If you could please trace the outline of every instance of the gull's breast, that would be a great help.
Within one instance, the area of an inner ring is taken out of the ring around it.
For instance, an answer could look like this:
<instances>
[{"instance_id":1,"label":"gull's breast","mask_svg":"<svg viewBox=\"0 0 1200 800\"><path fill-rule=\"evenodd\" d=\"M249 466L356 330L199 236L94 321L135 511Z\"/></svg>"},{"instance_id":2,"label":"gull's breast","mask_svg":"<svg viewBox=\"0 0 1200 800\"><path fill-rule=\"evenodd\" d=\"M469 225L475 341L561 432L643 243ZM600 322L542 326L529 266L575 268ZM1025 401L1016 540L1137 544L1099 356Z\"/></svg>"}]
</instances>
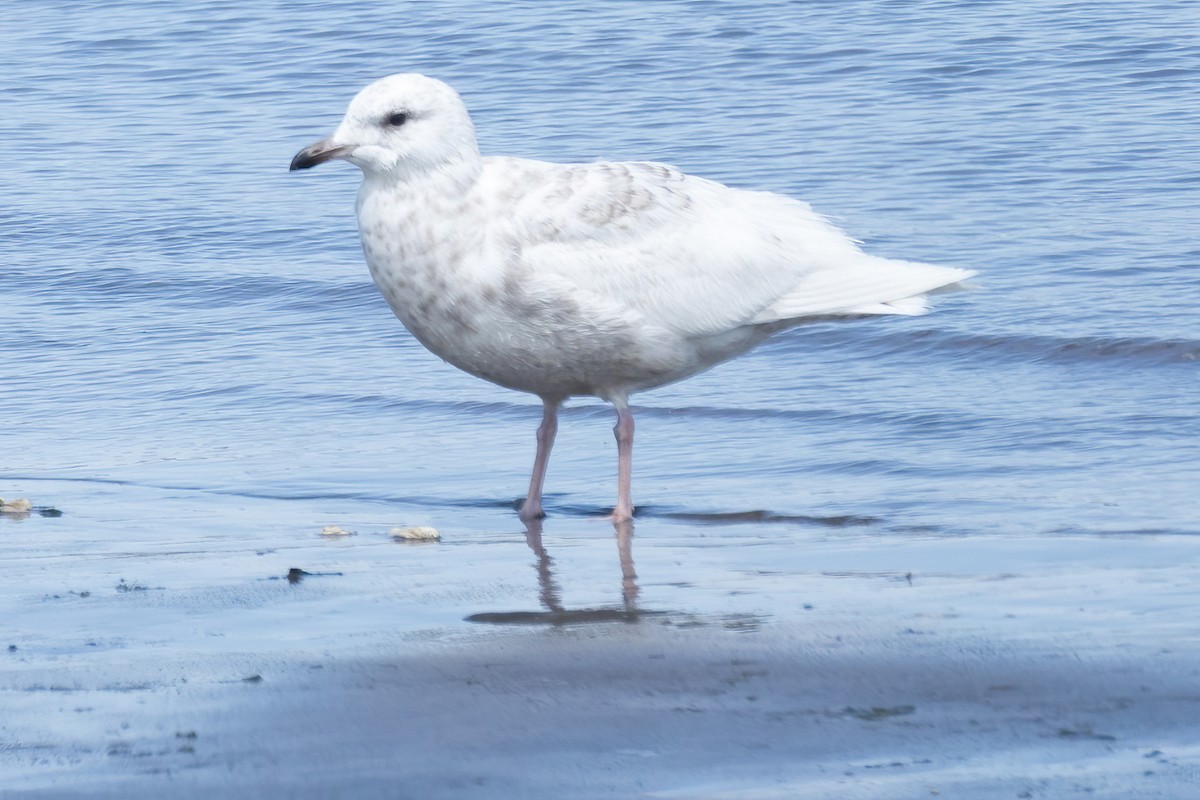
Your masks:
<instances>
[{"instance_id":1,"label":"gull's breast","mask_svg":"<svg viewBox=\"0 0 1200 800\"><path fill-rule=\"evenodd\" d=\"M360 208L360 231L364 254L374 281L399 320L427 349L459 369L505 387L546 396L596 395L603 397L645 385L653 385L683 369L691 358L682 340L632 314L598 305L595 299L552 284L522 269L512 247L490 241L483 235L483 225L471 226L470 222L438 226L436 214L409 212L394 202L385 214L373 213L370 204Z\"/></svg>"}]
</instances>

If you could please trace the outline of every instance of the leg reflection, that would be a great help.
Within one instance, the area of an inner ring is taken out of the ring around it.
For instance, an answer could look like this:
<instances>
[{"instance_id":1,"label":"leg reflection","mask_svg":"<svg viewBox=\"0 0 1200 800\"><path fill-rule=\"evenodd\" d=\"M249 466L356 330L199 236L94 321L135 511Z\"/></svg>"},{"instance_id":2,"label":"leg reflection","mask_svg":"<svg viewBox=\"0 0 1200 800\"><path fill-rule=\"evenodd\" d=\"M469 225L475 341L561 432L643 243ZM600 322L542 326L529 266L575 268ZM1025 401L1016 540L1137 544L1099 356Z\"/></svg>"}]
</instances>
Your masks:
<instances>
[{"instance_id":1,"label":"leg reflection","mask_svg":"<svg viewBox=\"0 0 1200 800\"><path fill-rule=\"evenodd\" d=\"M535 567L538 579L540 601L545 611L505 611L477 613L467 616L466 621L497 624L538 624L565 625L616 622L636 622L643 616L664 613L639 610L636 604L639 592L632 557L633 525L627 521L615 525L619 557L622 576L621 587L622 605L572 609L565 608L562 599L562 591L553 574L553 561L543 545L541 519L526 520L526 541L536 558Z\"/></svg>"},{"instance_id":2,"label":"leg reflection","mask_svg":"<svg viewBox=\"0 0 1200 800\"><path fill-rule=\"evenodd\" d=\"M527 544L536 556L536 568L539 586L539 595L541 602L546 609L552 612L560 612L564 611L561 598L561 590L553 576L552 567L553 561L543 546L542 537L543 524L540 518L525 520Z\"/></svg>"},{"instance_id":3,"label":"leg reflection","mask_svg":"<svg viewBox=\"0 0 1200 800\"><path fill-rule=\"evenodd\" d=\"M563 605L562 590L554 576L553 561L543 545L543 521L539 519L524 520L526 531L526 541L536 558L535 568L538 576L539 598L545 609L564 621L569 618L584 621L594 617L598 620L611 617L615 610L592 609L568 610ZM632 542L634 527L631 519L614 523L621 574L621 593L623 609L619 616L633 619L638 616L637 601L639 590L632 554Z\"/></svg>"},{"instance_id":4,"label":"leg reflection","mask_svg":"<svg viewBox=\"0 0 1200 800\"><path fill-rule=\"evenodd\" d=\"M622 598L627 611L636 612L636 602L639 591L637 584L637 577L634 567L632 555L632 541L634 530L632 519L614 523L617 540L619 557L622 574Z\"/></svg>"}]
</instances>

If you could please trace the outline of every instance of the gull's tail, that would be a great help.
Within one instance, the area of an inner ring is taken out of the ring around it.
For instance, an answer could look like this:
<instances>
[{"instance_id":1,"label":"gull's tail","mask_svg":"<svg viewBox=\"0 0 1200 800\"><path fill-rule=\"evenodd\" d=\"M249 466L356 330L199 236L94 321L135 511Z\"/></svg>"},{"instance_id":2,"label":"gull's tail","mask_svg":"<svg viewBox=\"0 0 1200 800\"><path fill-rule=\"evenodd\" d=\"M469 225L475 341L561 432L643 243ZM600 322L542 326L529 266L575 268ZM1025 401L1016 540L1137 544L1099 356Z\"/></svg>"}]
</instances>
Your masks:
<instances>
[{"instance_id":1,"label":"gull's tail","mask_svg":"<svg viewBox=\"0 0 1200 800\"><path fill-rule=\"evenodd\" d=\"M819 270L808 275L789 292L758 315L754 322L769 322L815 316L896 314L901 315L921 315L929 309L927 294L956 287L976 273L969 270L882 258L864 254L850 265Z\"/></svg>"}]
</instances>

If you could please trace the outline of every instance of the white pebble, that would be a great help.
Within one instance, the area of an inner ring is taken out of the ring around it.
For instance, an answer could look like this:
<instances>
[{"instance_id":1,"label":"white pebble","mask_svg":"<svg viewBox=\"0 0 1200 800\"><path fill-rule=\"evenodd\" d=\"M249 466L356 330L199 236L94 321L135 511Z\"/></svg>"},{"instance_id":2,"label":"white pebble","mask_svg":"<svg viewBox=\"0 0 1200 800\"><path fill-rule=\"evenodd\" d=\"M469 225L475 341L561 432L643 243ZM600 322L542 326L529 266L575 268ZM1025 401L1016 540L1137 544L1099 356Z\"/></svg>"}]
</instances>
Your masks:
<instances>
[{"instance_id":1,"label":"white pebble","mask_svg":"<svg viewBox=\"0 0 1200 800\"><path fill-rule=\"evenodd\" d=\"M30 512L32 508L31 502L27 499L15 499L17 500L6 501L0 500L0 513L22 514Z\"/></svg>"},{"instance_id":2,"label":"white pebble","mask_svg":"<svg viewBox=\"0 0 1200 800\"><path fill-rule=\"evenodd\" d=\"M440 532L435 528L427 526L411 526L409 527L394 527L389 532L393 539L400 541L433 541L440 540L441 536Z\"/></svg>"}]
</instances>

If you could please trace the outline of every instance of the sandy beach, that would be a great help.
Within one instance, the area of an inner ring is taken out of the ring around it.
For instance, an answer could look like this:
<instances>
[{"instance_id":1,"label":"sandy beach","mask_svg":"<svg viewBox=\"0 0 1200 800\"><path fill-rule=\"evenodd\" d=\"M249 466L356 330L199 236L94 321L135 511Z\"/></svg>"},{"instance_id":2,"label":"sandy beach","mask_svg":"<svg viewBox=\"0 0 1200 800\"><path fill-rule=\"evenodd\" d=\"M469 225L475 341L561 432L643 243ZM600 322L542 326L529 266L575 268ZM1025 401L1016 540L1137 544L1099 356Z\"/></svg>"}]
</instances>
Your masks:
<instances>
[{"instance_id":1,"label":"sandy beach","mask_svg":"<svg viewBox=\"0 0 1200 800\"><path fill-rule=\"evenodd\" d=\"M111 487L94 491L95 510L0 521L5 576L0 779L4 798L265 796L319 797L1007 798L1186 797L1200 776L1198 637L1189 595L1199 576L1187 559L1190 537L1018 539L915 536L908 541L878 540L864 527L753 523L717 525L644 518L621 549L607 521L582 517L547 520L538 549L507 510L465 511L442 524L443 543L394 543L381 516L342 520L356 534L331 541L314 524L266 523L281 504L241 497L238 517L209 516L203 496ZM172 509L170 520L137 521L140 501Z\"/></svg>"}]
</instances>

